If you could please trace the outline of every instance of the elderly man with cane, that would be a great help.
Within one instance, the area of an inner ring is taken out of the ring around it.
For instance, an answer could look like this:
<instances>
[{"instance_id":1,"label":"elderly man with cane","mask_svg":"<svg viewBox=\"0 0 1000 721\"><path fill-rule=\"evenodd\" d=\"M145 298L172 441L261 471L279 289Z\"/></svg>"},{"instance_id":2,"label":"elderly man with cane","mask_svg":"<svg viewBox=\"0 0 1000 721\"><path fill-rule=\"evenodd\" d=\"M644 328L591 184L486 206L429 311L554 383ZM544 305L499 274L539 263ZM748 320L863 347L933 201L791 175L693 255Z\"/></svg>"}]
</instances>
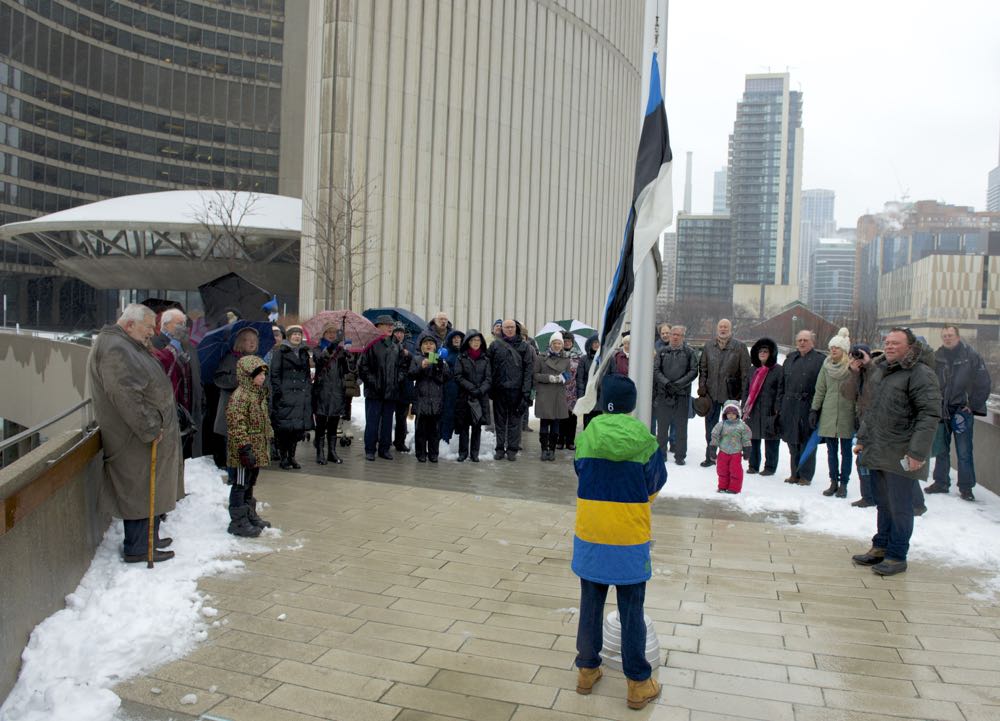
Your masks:
<instances>
[{"instance_id":1,"label":"elderly man with cane","mask_svg":"<svg viewBox=\"0 0 1000 721\"><path fill-rule=\"evenodd\" d=\"M105 326L95 340L88 362L88 377L97 421L100 426L104 459L104 478L98 494L98 508L124 521L124 559L127 563L162 561L173 558L173 551L163 550L173 539L158 537L159 517L172 510L183 489L183 465L180 434L173 389L160 364L150 350L150 340L155 330L155 313L145 306L133 303L125 308L117 323Z\"/></svg>"}]
</instances>

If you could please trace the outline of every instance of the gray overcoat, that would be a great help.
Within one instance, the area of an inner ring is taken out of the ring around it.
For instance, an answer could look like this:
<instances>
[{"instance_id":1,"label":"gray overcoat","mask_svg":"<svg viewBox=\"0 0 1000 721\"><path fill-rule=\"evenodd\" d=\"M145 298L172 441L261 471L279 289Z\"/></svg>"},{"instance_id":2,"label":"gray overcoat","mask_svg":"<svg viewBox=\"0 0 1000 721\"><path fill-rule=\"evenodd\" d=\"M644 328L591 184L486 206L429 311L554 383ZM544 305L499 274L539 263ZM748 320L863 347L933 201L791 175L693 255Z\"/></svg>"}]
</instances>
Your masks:
<instances>
[{"instance_id":1,"label":"gray overcoat","mask_svg":"<svg viewBox=\"0 0 1000 721\"><path fill-rule=\"evenodd\" d=\"M104 326L95 340L88 360L88 377L96 419L100 427L104 458L104 478L98 496L98 506L101 511L126 520L138 520L149 516L150 467L152 442L163 432L157 450L156 483L154 515L173 511L177 500L183 496L183 464L179 426L172 387L159 361L143 346L116 324Z\"/></svg>"}]
</instances>

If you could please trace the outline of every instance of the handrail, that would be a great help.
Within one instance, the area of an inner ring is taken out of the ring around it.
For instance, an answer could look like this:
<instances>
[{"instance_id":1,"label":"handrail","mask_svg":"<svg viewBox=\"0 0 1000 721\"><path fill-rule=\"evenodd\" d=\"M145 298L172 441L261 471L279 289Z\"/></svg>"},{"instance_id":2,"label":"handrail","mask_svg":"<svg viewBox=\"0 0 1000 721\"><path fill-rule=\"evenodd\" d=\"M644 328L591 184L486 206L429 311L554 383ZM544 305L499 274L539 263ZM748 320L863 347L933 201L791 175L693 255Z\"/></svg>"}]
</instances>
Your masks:
<instances>
[{"instance_id":1,"label":"handrail","mask_svg":"<svg viewBox=\"0 0 1000 721\"><path fill-rule=\"evenodd\" d=\"M92 398L86 398L73 406L61 412L57 415L38 424L7 439L0 441L0 453L46 428L60 421L76 412L86 408L92 404ZM85 430L90 422L90 413L85 411L84 414L84 421L81 425L81 430Z\"/></svg>"}]
</instances>

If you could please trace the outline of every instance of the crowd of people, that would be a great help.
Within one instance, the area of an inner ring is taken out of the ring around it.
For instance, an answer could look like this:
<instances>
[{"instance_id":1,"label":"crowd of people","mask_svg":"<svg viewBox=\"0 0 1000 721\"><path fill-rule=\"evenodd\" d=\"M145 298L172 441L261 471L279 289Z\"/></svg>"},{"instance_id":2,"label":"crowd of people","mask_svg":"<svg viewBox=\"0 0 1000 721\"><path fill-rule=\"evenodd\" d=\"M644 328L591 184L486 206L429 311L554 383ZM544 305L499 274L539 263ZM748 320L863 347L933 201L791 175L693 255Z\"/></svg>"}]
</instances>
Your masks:
<instances>
[{"instance_id":1,"label":"crowd of people","mask_svg":"<svg viewBox=\"0 0 1000 721\"><path fill-rule=\"evenodd\" d=\"M458 436L458 462L479 462L483 429L495 433L494 460L517 461L530 412L537 418L541 461L554 462L557 450L575 450L580 425L574 406L584 394L600 346L596 335L579 348L572 333L551 333L544 349L515 319L497 319L487 337L475 329L460 332L440 311L415 338L389 315L375 318L380 337L361 353L353 353L342 329L329 324L311 349L301 325L272 326L275 346L261 357L259 332L251 325L239 331L210 379L202 379L196 350L186 335L186 315L177 308L159 314L139 304L126 309L118 323L102 330L90 359L95 401L112 449L119 434L128 452L110 454L109 467L138 466L135 443L151 444L151 426L157 425L160 449L157 517L183 492L182 459L212 451L231 482L230 532L253 537L269 524L258 516L253 491L260 469L274 459L282 470L300 469L296 448L310 432L318 465L342 463L337 441L354 399L363 395L365 408L363 452L367 462L413 451L418 463L438 463L441 445ZM882 351L851 341L846 328L828 340L823 354L809 329L797 333L794 350L780 363L777 342L760 337L750 346L734 337L731 322L722 318L713 337L698 350L688 344L683 325L658 327L653 372L653 431L662 456L686 464L689 423L696 413L704 417L706 452L700 466L716 468L719 493L741 493L745 474L775 475L784 440L791 472L785 483L810 486L815 475L817 442L826 447L830 477L823 495L845 498L852 473L859 478L858 508L880 504L899 483L886 485L886 478L909 478L908 491L891 495L896 507L906 500L911 516L926 511L923 493L947 493L950 488L950 443L955 443L958 459L958 486L962 499L974 501L975 470L972 458L973 414L984 414L991 381L982 360L952 325L942 329L942 345L936 352L906 329L892 329ZM139 536L149 530L141 515L124 500L133 494L111 482L112 508L136 520L126 522L126 558L136 559L148 550ZM628 375L631 344L627 332L606 367L608 375ZM927 478L927 461L936 456L933 483L922 491L915 481ZM122 372L137 379L134 385L106 381ZM160 540L158 557L169 558L169 540ZM583 429L601 412L599 406L581 419ZM142 474L114 470L108 477L138 478ZM413 450L408 445L408 417L414 417ZM889 392L902 377L909 379L902 391ZM897 544L889 558L905 560ZM173 413L165 414L164 392Z\"/></svg>"}]
</instances>

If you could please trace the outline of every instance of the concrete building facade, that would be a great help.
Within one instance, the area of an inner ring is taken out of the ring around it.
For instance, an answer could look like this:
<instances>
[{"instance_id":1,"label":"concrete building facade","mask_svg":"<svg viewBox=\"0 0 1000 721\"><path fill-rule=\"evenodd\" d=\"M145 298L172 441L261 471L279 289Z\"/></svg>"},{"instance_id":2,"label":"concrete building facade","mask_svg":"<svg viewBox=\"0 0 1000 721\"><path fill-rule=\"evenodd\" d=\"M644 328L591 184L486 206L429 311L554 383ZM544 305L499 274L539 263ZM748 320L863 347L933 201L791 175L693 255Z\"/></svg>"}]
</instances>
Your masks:
<instances>
[{"instance_id":1,"label":"concrete building facade","mask_svg":"<svg viewBox=\"0 0 1000 721\"><path fill-rule=\"evenodd\" d=\"M553 318L576 317L596 325L603 295L617 260L633 178L641 98L643 2L579 3L568 0L376 2L309 0L303 237L300 313L329 307L404 306L422 315L445 309L460 327L482 326L501 316L515 316L533 327Z\"/></svg>"},{"instance_id":2,"label":"concrete building facade","mask_svg":"<svg viewBox=\"0 0 1000 721\"><path fill-rule=\"evenodd\" d=\"M946 205L935 201L918 201L888 215L862 217L858 223L860 275L860 289L856 315L863 320L874 315L880 333L895 325L909 326L917 333L935 340L944 324L958 324L964 337L986 343L1000 341L1000 213L975 212L971 207Z\"/></svg>"},{"instance_id":3,"label":"concrete building facade","mask_svg":"<svg viewBox=\"0 0 1000 721\"><path fill-rule=\"evenodd\" d=\"M733 133L729 138L728 203L732 226L735 273L734 303L757 317L764 317L799 297L799 247L803 136L802 119L802 92L791 90L789 73L746 75L744 96L738 103Z\"/></svg>"}]
</instances>

